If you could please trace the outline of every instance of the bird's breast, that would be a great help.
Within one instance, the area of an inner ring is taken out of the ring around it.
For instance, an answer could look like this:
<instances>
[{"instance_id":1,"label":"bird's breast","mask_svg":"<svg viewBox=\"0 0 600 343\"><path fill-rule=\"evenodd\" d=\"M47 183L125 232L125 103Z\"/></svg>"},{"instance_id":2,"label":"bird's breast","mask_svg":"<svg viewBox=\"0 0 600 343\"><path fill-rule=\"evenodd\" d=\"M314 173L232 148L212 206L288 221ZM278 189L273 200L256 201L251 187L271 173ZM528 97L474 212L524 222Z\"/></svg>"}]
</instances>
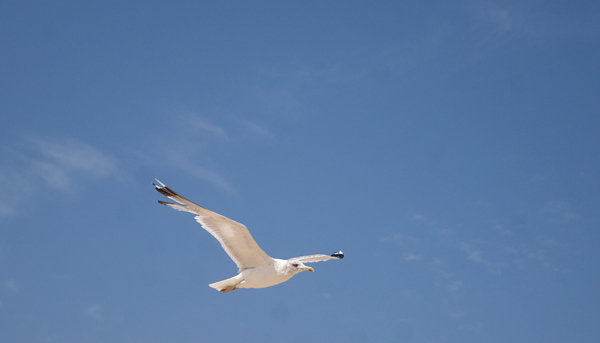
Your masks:
<instances>
[{"instance_id":1,"label":"bird's breast","mask_svg":"<svg viewBox=\"0 0 600 343\"><path fill-rule=\"evenodd\" d=\"M293 274L285 275L287 274L279 273L272 264L267 266L261 266L253 268L243 270L241 273L242 278L246 281L240 285L243 288L262 288L272 286L284 282L291 278Z\"/></svg>"}]
</instances>

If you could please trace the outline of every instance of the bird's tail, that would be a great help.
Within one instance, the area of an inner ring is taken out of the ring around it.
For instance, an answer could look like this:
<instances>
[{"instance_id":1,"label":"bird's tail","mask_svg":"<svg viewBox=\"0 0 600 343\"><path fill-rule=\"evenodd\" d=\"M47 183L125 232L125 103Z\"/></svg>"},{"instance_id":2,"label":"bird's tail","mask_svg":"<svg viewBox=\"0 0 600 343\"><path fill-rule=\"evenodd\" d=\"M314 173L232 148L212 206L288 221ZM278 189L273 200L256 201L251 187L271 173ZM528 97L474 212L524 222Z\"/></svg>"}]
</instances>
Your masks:
<instances>
[{"instance_id":1,"label":"bird's tail","mask_svg":"<svg viewBox=\"0 0 600 343\"><path fill-rule=\"evenodd\" d=\"M239 284L243 282L244 281L240 279L239 275L238 275L231 278L210 284L208 285L211 287L221 292L227 292L232 291L237 289Z\"/></svg>"}]
</instances>

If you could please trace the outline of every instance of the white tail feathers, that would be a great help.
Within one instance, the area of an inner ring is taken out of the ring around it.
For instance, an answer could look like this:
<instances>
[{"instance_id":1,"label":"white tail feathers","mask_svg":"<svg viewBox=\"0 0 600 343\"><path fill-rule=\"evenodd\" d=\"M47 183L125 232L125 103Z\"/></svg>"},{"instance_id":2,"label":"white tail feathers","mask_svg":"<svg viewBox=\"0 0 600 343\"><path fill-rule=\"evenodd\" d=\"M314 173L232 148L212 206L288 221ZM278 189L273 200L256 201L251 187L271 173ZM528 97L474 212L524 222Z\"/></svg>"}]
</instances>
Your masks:
<instances>
[{"instance_id":1,"label":"white tail feathers","mask_svg":"<svg viewBox=\"0 0 600 343\"><path fill-rule=\"evenodd\" d=\"M232 291L237 289L239 284L243 282L244 281L240 279L239 275L238 275L231 278L210 284L208 285L211 287L221 292L227 292Z\"/></svg>"}]
</instances>

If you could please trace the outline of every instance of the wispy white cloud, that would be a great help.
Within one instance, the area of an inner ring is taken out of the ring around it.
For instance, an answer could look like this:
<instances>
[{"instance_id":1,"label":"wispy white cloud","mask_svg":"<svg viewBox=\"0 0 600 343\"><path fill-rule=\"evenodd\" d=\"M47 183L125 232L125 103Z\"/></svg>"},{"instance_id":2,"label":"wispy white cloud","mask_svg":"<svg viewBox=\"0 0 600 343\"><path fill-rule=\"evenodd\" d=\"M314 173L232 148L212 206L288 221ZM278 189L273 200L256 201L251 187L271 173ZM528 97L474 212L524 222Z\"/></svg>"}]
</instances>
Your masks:
<instances>
[{"instance_id":1,"label":"wispy white cloud","mask_svg":"<svg viewBox=\"0 0 600 343\"><path fill-rule=\"evenodd\" d=\"M123 323L123 316L115 314L109 314L99 303L94 303L84 309L83 314L84 316L92 319L103 326L105 326L108 328L112 327L116 324Z\"/></svg>"},{"instance_id":2,"label":"wispy white cloud","mask_svg":"<svg viewBox=\"0 0 600 343\"><path fill-rule=\"evenodd\" d=\"M187 173L191 176L205 181L210 183L226 191L231 194L237 194L235 187L220 174L213 170L209 170L189 162L180 164L180 166Z\"/></svg>"},{"instance_id":3,"label":"wispy white cloud","mask_svg":"<svg viewBox=\"0 0 600 343\"><path fill-rule=\"evenodd\" d=\"M30 175L29 177L30 172L22 168L10 166L10 167L6 165L0 166L0 183L3 185L4 189L0 196L0 218L9 217L17 213L16 206L19 203L32 192L31 188ZM5 164L8 159L4 159Z\"/></svg>"},{"instance_id":4,"label":"wispy white cloud","mask_svg":"<svg viewBox=\"0 0 600 343\"><path fill-rule=\"evenodd\" d=\"M513 234L511 230L505 228L504 226L496 224L492 228L492 230L499 232L502 236L511 237L513 236Z\"/></svg>"},{"instance_id":5,"label":"wispy white cloud","mask_svg":"<svg viewBox=\"0 0 600 343\"><path fill-rule=\"evenodd\" d=\"M49 186L53 188L60 189L68 189L71 183L71 179L68 175L68 171L65 169L60 167L53 163L45 161L39 160L31 160L30 163L34 173L42 179Z\"/></svg>"},{"instance_id":6,"label":"wispy white cloud","mask_svg":"<svg viewBox=\"0 0 600 343\"><path fill-rule=\"evenodd\" d=\"M15 211L14 208L10 207L7 205L0 202L0 217L6 217L14 215Z\"/></svg>"},{"instance_id":7,"label":"wispy white cloud","mask_svg":"<svg viewBox=\"0 0 600 343\"><path fill-rule=\"evenodd\" d=\"M487 262L483 259L483 255L481 251L475 250L467 243L463 242L459 245L461 246L461 250L466 252L467 254L467 258L471 261L475 262L476 263L485 263Z\"/></svg>"},{"instance_id":8,"label":"wispy white cloud","mask_svg":"<svg viewBox=\"0 0 600 343\"><path fill-rule=\"evenodd\" d=\"M154 165L153 168L167 166L171 169L181 172L195 178L209 183L230 194L237 194L235 188L218 169L215 165L215 159L221 152L237 142L240 135L236 132L216 123L208 116L197 114L187 109L177 109L169 116L173 119L151 137L151 141L145 142L143 147L132 152L136 159L143 160L145 164ZM169 180L162 175L154 175L162 181L169 184ZM235 119L228 116L224 116L226 122L234 123Z\"/></svg>"},{"instance_id":9,"label":"wispy white cloud","mask_svg":"<svg viewBox=\"0 0 600 343\"><path fill-rule=\"evenodd\" d=\"M463 283L461 282L463 281L452 281L448 286L448 291L451 292L458 292Z\"/></svg>"},{"instance_id":10,"label":"wispy white cloud","mask_svg":"<svg viewBox=\"0 0 600 343\"><path fill-rule=\"evenodd\" d=\"M442 259L436 258L435 258L432 263L432 265L436 266L440 266L445 265L445 263Z\"/></svg>"},{"instance_id":11,"label":"wispy white cloud","mask_svg":"<svg viewBox=\"0 0 600 343\"><path fill-rule=\"evenodd\" d=\"M475 335L476 335L477 341L485 342L490 340L489 338L490 334L488 332L487 326L485 325L480 321L476 321L469 323L460 325L457 329L462 330L468 331Z\"/></svg>"},{"instance_id":12,"label":"wispy white cloud","mask_svg":"<svg viewBox=\"0 0 600 343\"><path fill-rule=\"evenodd\" d=\"M490 34L488 37L494 36L499 37L523 37L532 39L545 38L562 38L568 36L576 36L580 38L585 36L598 37L598 31L599 25L594 16L581 16L573 17L557 15L555 11L557 7L549 6L541 2L517 2L493 0L469 1L467 7L480 29L485 27Z\"/></svg>"},{"instance_id":13,"label":"wispy white cloud","mask_svg":"<svg viewBox=\"0 0 600 343\"><path fill-rule=\"evenodd\" d=\"M28 138L11 147L5 147L2 153L5 164L0 167L0 180L6 187L0 198L0 217L6 217L16 214L19 205L36 194L43 192L46 187L62 190L70 190L81 184L83 178L90 177L95 178L104 177L117 174L118 162L115 157L91 146L84 142L67 138L58 140L52 140L37 138Z\"/></svg>"},{"instance_id":14,"label":"wispy white cloud","mask_svg":"<svg viewBox=\"0 0 600 343\"><path fill-rule=\"evenodd\" d=\"M565 201L551 201L546 203L540 211L540 214L548 220L555 220L572 221L580 219L580 215L571 209L569 203Z\"/></svg>"},{"instance_id":15,"label":"wispy white cloud","mask_svg":"<svg viewBox=\"0 0 600 343\"><path fill-rule=\"evenodd\" d=\"M491 2L479 2L480 5L479 10L479 14L482 20L488 23L493 26L501 33L505 33L507 32L516 25L517 18L515 13L503 8L498 7L497 5Z\"/></svg>"},{"instance_id":16,"label":"wispy white cloud","mask_svg":"<svg viewBox=\"0 0 600 343\"><path fill-rule=\"evenodd\" d=\"M18 292L17 281L14 279L10 279L6 281L5 286L7 290L14 293Z\"/></svg>"},{"instance_id":17,"label":"wispy white cloud","mask_svg":"<svg viewBox=\"0 0 600 343\"><path fill-rule=\"evenodd\" d=\"M452 312L448 315L453 319L457 319L462 318L465 314L465 312L460 311L458 312Z\"/></svg>"},{"instance_id":18,"label":"wispy white cloud","mask_svg":"<svg viewBox=\"0 0 600 343\"><path fill-rule=\"evenodd\" d=\"M413 221L416 221L425 222L427 218L424 216L420 214L414 214L412 218Z\"/></svg>"},{"instance_id":19,"label":"wispy white cloud","mask_svg":"<svg viewBox=\"0 0 600 343\"><path fill-rule=\"evenodd\" d=\"M474 262L479 263L483 263L485 262L482 257L482 253L479 251L470 251L468 254L468 259Z\"/></svg>"},{"instance_id":20,"label":"wispy white cloud","mask_svg":"<svg viewBox=\"0 0 600 343\"><path fill-rule=\"evenodd\" d=\"M265 86L260 86L256 85L248 89L248 96L256 103L252 104L259 110L264 113L270 113L276 116L284 115L293 118L299 116L299 113L304 106L298 95L298 93L290 89L273 88Z\"/></svg>"},{"instance_id":21,"label":"wispy white cloud","mask_svg":"<svg viewBox=\"0 0 600 343\"><path fill-rule=\"evenodd\" d=\"M380 238L380 241L385 242L392 242L399 245L412 247L416 248L418 247L420 242L419 239L411 236L407 236L399 233L395 233L395 234Z\"/></svg>"},{"instance_id":22,"label":"wispy white cloud","mask_svg":"<svg viewBox=\"0 0 600 343\"><path fill-rule=\"evenodd\" d=\"M237 191L234 185L230 182L217 170L214 167L201 165L198 161L204 161L207 159L198 157L200 153L184 152L169 148L165 148L159 153L161 164L170 166L170 169L174 169L184 173L193 178L206 182L222 190L231 195L237 195ZM169 180L157 175L156 177L168 184L169 184Z\"/></svg>"},{"instance_id":23,"label":"wispy white cloud","mask_svg":"<svg viewBox=\"0 0 600 343\"><path fill-rule=\"evenodd\" d=\"M117 170L117 159L113 156L103 152L81 141L73 139L47 140L36 138L27 140L31 143L30 149L26 149L17 153L26 164L21 167L29 177L37 177L44 181L47 186L58 189L66 189L72 186L81 177L104 177L110 175L115 174Z\"/></svg>"},{"instance_id":24,"label":"wispy white cloud","mask_svg":"<svg viewBox=\"0 0 600 343\"><path fill-rule=\"evenodd\" d=\"M453 275L448 269L448 267L445 262L441 259L437 258L435 258L431 264L432 266L432 270L440 275L444 278L446 279L450 279Z\"/></svg>"},{"instance_id":25,"label":"wispy white cloud","mask_svg":"<svg viewBox=\"0 0 600 343\"><path fill-rule=\"evenodd\" d=\"M415 255L411 253L407 253L403 254L404 261L417 261L421 260L421 256Z\"/></svg>"},{"instance_id":26,"label":"wispy white cloud","mask_svg":"<svg viewBox=\"0 0 600 343\"><path fill-rule=\"evenodd\" d=\"M552 239L545 235L541 235L537 237L536 238L536 239L540 244L548 246L557 246L558 244L558 242L556 240Z\"/></svg>"},{"instance_id":27,"label":"wispy white cloud","mask_svg":"<svg viewBox=\"0 0 600 343\"><path fill-rule=\"evenodd\" d=\"M263 126L257 124L248 120L241 120L240 122L244 128L245 131L250 134L253 135L265 137L273 139L276 137L273 133Z\"/></svg>"},{"instance_id":28,"label":"wispy white cloud","mask_svg":"<svg viewBox=\"0 0 600 343\"><path fill-rule=\"evenodd\" d=\"M546 25L539 21L529 14L526 5L522 6L491 0L485 0L481 1L474 1L470 2L470 8L477 21L482 25L488 27L492 34L499 36L504 35L509 35L533 37L541 35L545 30ZM535 13L540 13L539 8Z\"/></svg>"},{"instance_id":29,"label":"wispy white cloud","mask_svg":"<svg viewBox=\"0 0 600 343\"><path fill-rule=\"evenodd\" d=\"M396 233L389 236L384 237L380 238L380 241L385 242L401 242L403 238L403 235L399 233Z\"/></svg>"},{"instance_id":30,"label":"wispy white cloud","mask_svg":"<svg viewBox=\"0 0 600 343\"><path fill-rule=\"evenodd\" d=\"M101 310L101 306L98 304L94 304L86 308L84 312L87 316L93 318L97 320L102 320L104 317Z\"/></svg>"},{"instance_id":31,"label":"wispy white cloud","mask_svg":"<svg viewBox=\"0 0 600 343\"><path fill-rule=\"evenodd\" d=\"M329 83L341 83L353 81L360 77L364 76L353 71L341 63L334 61L326 61L321 64L316 63L310 64L304 63L296 60L294 61L288 61L279 65L263 69L263 73L269 78L279 80L286 80L288 88L296 88L302 85L311 85Z\"/></svg>"},{"instance_id":32,"label":"wispy white cloud","mask_svg":"<svg viewBox=\"0 0 600 343\"><path fill-rule=\"evenodd\" d=\"M199 134L210 134L216 137L225 141L229 140L229 136L225 130L225 129L220 126L213 123L209 118L195 114L189 114L185 119L186 123L188 124L191 129Z\"/></svg>"},{"instance_id":33,"label":"wispy white cloud","mask_svg":"<svg viewBox=\"0 0 600 343\"><path fill-rule=\"evenodd\" d=\"M117 160L111 155L104 153L97 149L90 146L83 142L72 139L57 141L34 139L33 141L39 151L45 160L45 163L50 164L60 169L65 173L76 171L81 171L93 176L105 176L111 174L116 170Z\"/></svg>"}]
</instances>

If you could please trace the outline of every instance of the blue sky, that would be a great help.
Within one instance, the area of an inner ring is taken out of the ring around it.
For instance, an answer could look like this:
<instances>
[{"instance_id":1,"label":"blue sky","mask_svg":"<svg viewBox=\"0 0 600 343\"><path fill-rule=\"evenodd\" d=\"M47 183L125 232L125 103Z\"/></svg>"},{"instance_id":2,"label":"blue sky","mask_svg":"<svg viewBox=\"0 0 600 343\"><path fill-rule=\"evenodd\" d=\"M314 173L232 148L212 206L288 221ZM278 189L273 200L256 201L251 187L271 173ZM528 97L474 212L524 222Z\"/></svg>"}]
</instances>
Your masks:
<instances>
[{"instance_id":1,"label":"blue sky","mask_svg":"<svg viewBox=\"0 0 600 343\"><path fill-rule=\"evenodd\" d=\"M0 342L333 342L600 342L600 229L600 69L600 7L596 1L426 1L422 2L232 1L215 2L77 1L3 1L0 5L0 242ZM282 285L220 294L207 285L232 276L238 271L218 243L188 215L156 204L161 197L150 184L156 179L203 206L245 224L268 255L279 258L344 250L345 260L314 264L315 273L301 273Z\"/></svg>"}]
</instances>

